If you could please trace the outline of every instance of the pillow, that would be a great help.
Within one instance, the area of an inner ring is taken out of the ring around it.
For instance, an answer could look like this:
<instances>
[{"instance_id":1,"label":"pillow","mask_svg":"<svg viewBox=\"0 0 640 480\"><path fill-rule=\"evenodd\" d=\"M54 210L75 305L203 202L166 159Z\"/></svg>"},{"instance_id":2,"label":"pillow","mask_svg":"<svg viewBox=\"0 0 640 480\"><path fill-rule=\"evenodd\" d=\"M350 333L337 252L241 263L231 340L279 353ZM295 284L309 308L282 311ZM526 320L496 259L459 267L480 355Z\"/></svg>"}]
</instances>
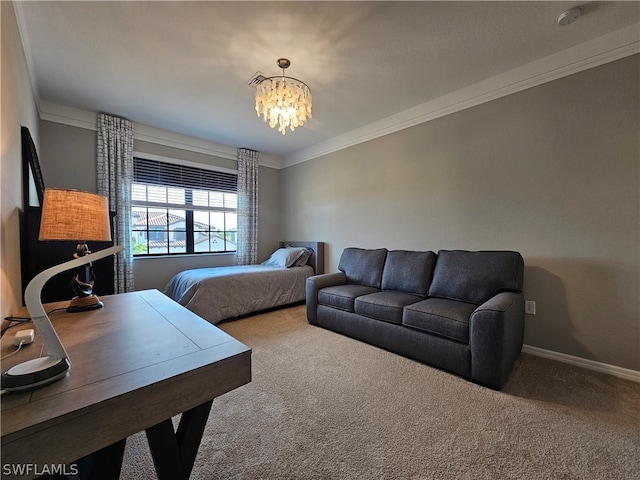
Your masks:
<instances>
[{"instance_id":1,"label":"pillow","mask_svg":"<svg viewBox=\"0 0 640 480\"><path fill-rule=\"evenodd\" d=\"M294 264L293 266L299 267L304 266L306 265L309 259L313 253L313 249L302 247L304 251L298 259Z\"/></svg>"},{"instance_id":2,"label":"pillow","mask_svg":"<svg viewBox=\"0 0 640 480\"><path fill-rule=\"evenodd\" d=\"M306 253L306 249L297 247L291 247L287 248L280 248L274 252L272 254L269 259L262 263L262 265L283 268L288 268L296 264L297 261Z\"/></svg>"},{"instance_id":3,"label":"pillow","mask_svg":"<svg viewBox=\"0 0 640 480\"><path fill-rule=\"evenodd\" d=\"M344 249L339 262L338 269L346 274L348 283L380 288L383 268L387 252L387 248L373 249L365 249L354 247L348 247Z\"/></svg>"},{"instance_id":4,"label":"pillow","mask_svg":"<svg viewBox=\"0 0 640 480\"><path fill-rule=\"evenodd\" d=\"M521 292L523 288L523 278L524 262L520 253L512 251L485 251L439 250L432 281L429 290L429 296L461 301L476 304L481 304L500 292Z\"/></svg>"},{"instance_id":5,"label":"pillow","mask_svg":"<svg viewBox=\"0 0 640 480\"><path fill-rule=\"evenodd\" d=\"M433 270L436 259L436 254L431 251L415 251L393 250L387 253L382 276L381 288L384 290L391 290L420 295L424 297L428 295Z\"/></svg>"}]
</instances>

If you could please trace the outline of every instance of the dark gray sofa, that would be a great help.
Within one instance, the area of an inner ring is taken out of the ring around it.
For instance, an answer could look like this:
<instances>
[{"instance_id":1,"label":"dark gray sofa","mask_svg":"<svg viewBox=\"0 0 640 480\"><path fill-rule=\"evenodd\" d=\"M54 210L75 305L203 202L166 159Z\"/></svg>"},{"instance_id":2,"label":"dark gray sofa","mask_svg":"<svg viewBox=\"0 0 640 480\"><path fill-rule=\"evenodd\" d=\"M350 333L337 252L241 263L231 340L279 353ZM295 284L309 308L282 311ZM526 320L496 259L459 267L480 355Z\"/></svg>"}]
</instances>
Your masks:
<instances>
[{"instance_id":1,"label":"dark gray sofa","mask_svg":"<svg viewBox=\"0 0 640 480\"><path fill-rule=\"evenodd\" d=\"M401 250L346 248L342 253L337 272L309 277L306 286L306 303L308 322L332 330L451 372L483 385L497 389L501 388L522 348L524 327L523 258L517 251L482 251L442 250L437 253Z\"/></svg>"}]
</instances>

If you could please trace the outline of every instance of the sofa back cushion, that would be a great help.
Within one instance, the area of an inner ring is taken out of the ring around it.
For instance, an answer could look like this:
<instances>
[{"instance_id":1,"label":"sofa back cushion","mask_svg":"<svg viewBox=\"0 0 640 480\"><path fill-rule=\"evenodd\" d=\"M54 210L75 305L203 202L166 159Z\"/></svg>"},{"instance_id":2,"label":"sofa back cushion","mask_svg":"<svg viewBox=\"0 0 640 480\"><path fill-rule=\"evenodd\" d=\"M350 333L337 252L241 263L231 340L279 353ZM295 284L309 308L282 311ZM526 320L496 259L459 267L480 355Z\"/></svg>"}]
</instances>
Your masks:
<instances>
[{"instance_id":1,"label":"sofa back cushion","mask_svg":"<svg viewBox=\"0 0 640 480\"><path fill-rule=\"evenodd\" d=\"M523 278L524 262L522 257L518 252L508 251L479 251L475 252L458 250L448 251L439 251L429 292L429 296L463 301L480 305L498 293L507 291L521 292L523 287Z\"/></svg>"},{"instance_id":2,"label":"sofa back cushion","mask_svg":"<svg viewBox=\"0 0 640 480\"><path fill-rule=\"evenodd\" d=\"M349 247L344 249L340 259L338 267L340 271L344 272L347 278L347 282L376 288L380 288L383 268L388 249L383 248L379 249L365 249Z\"/></svg>"},{"instance_id":3,"label":"sofa back cushion","mask_svg":"<svg viewBox=\"0 0 640 480\"><path fill-rule=\"evenodd\" d=\"M394 250L388 252L386 258L382 278L381 288L384 290L392 290L401 292L427 296L432 277L436 256L434 252L428 251L414 251Z\"/></svg>"}]
</instances>

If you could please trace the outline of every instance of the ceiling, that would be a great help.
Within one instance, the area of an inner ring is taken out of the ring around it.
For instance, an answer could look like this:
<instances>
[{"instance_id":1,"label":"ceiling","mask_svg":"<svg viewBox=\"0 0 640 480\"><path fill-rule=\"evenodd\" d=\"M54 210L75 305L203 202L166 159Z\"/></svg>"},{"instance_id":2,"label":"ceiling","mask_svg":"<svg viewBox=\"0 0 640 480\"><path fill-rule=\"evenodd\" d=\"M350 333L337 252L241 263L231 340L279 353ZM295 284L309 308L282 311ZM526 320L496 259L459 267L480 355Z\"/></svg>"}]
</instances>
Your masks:
<instances>
[{"instance_id":1,"label":"ceiling","mask_svg":"<svg viewBox=\"0 0 640 480\"><path fill-rule=\"evenodd\" d=\"M251 148L272 156L289 158L355 131L366 137L367 128L426 104L437 108L438 100L498 78L508 86L507 72L523 72L526 65L539 65L544 58L560 58L558 52L578 51L578 46L639 24L640 2L594 2L581 5L584 13L578 21L562 28L555 23L558 15L578 2L399 2L305 2L129 1L81 2L15 2L15 6L28 63L40 104L47 102L93 112L105 112L122 116L141 124L228 146ZM256 116L253 97L256 89L247 84L257 71L269 76L280 74L275 61L282 56L292 60L286 74L303 80L312 89L314 117L304 126L283 136Z\"/></svg>"}]
</instances>

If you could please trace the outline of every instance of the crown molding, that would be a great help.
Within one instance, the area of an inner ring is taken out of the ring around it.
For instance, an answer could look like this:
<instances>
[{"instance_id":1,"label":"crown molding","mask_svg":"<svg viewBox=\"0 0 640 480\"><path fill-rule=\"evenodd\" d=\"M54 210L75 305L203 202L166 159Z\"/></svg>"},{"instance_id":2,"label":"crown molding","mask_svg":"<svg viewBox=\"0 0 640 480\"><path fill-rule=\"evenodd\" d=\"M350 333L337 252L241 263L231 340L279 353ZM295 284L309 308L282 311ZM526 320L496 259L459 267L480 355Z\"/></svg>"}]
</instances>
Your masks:
<instances>
[{"instance_id":1,"label":"crown molding","mask_svg":"<svg viewBox=\"0 0 640 480\"><path fill-rule=\"evenodd\" d=\"M496 76L396 114L304 149L298 151L285 157L281 167L284 168L328 154L441 117L496 99L635 54L640 53L640 24L633 25L605 35Z\"/></svg>"},{"instance_id":2,"label":"crown molding","mask_svg":"<svg viewBox=\"0 0 640 480\"><path fill-rule=\"evenodd\" d=\"M26 64L28 77L32 95L35 101L35 105L39 115L41 114L40 110L38 90L35 80L35 70L31 53L31 49L26 32L27 31L23 11L22 2L16 1L11 1L17 24L18 31Z\"/></svg>"},{"instance_id":3,"label":"crown molding","mask_svg":"<svg viewBox=\"0 0 640 480\"><path fill-rule=\"evenodd\" d=\"M52 122L95 131L96 129L96 112L76 108L55 103L40 99L39 103L40 119Z\"/></svg>"},{"instance_id":4,"label":"crown molding","mask_svg":"<svg viewBox=\"0 0 640 480\"><path fill-rule=\"evenodd\" d=\"M135 122L134 131L134 139L147 142L232 160L237 160L237 148L157 128ZM41 100L39 108L40 118L44 120L90 130L96 130L96 112L85 110ZM260 153L259 165L279 169L281 165L281 157Z\"/></svg>"},{"instance_id":5,"label":"crown molding","mask_svg":"<svg viewBox=\"0 0 640 480\"><path fill-rule=\"evenodd\" d=\"M162 145L196 152L232 160L237 160L237 150L236 148L199 139L141 124L136 123L134 129L134 138L139 140Z\"/></svg>"},{"instance_id":6,"label":"crown molding","mask_svg":"<svg viewBox=\"0 0 640 480\"><path fill-rule=\"evenodd\" d=\"M227 159L237 160L237 154L235 148L184 135L134 122L134 139L209 155ZM90 130L96 130L96 112L58 104L44 100L40 100L40 118L44 120Z\"/></svg>"}]
</instances>

